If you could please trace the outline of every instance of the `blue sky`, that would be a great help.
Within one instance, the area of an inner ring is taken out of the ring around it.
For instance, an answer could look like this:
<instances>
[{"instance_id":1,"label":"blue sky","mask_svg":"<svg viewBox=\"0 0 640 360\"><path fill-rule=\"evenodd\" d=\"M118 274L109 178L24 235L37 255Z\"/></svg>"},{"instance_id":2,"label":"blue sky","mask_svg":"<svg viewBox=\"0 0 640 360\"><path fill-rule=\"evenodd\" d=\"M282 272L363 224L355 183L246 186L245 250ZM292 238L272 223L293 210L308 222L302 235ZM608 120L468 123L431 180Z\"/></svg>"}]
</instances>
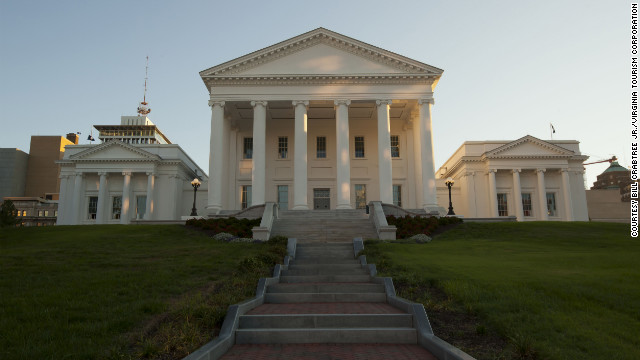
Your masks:
<instances>
[{"instance_id":1,"label":"blue sky","mask_svg":"<svg viewBox=\"0 0 640 360\"><path fill-rule=\"evenodd\" d=\"M595 161L617 155L624 166L630 163L629 112L629 44L630 2L623 1L346 1L172 1L55 1L0 0L0 147L15 147L28 152L30 135L62 135L80 130L83 144L93 124L118 124L122 115L133 115L143 94L145 57L150 56L148 100L152 111L149 117L173 142L178 144L204 169L208 171L209 121L208 93L197 72L311 30L320 26L446 70L435 91L433 119L436 167L440 166L465 140L513 140L528 135L549 140L549 122L557 129L553 139L574 139L580 141L581 151ZM608 164L586 166L589 187Z\"/></svg>"}]
</instances>

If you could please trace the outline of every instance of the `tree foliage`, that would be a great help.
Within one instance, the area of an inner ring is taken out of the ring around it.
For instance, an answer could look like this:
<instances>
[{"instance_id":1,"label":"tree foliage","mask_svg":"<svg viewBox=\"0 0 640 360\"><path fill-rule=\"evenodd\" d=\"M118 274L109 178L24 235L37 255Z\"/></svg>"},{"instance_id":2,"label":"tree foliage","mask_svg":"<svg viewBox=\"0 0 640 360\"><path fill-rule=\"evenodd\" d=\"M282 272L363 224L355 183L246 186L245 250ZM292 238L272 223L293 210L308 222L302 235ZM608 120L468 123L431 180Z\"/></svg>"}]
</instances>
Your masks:
<instances>
[{"instance_id":1,"label":"tree foliage","mask_svg":"<svg viewBox=\"0 0 640 360\"><path fill-rule=\"evenodd\" d=\"M10 226L14 226L19 223L17 216L17 210L11 200L4 200L0 208L0 227Z\"/></svg>"}]
</instances>

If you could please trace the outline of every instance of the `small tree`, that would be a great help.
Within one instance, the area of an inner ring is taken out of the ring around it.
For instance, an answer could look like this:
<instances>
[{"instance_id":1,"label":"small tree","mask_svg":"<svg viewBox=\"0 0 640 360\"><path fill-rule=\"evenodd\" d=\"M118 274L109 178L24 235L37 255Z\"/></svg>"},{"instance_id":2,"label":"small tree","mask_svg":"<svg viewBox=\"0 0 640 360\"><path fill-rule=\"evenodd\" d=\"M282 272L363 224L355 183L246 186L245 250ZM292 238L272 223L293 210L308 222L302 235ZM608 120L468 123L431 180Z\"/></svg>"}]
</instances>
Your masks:
<instances>
[{"instance_id":1,"label":"small tree","mask_svg":"<svg viewBox=\"0 0 640 360\"><path fill-rule=\"evenodd\" d=\"M19 223L17 216L17 211L12 201L10 200L4 200L0 208L0 227L10 226L14 226Z\"/></svg>"}]
</instances>

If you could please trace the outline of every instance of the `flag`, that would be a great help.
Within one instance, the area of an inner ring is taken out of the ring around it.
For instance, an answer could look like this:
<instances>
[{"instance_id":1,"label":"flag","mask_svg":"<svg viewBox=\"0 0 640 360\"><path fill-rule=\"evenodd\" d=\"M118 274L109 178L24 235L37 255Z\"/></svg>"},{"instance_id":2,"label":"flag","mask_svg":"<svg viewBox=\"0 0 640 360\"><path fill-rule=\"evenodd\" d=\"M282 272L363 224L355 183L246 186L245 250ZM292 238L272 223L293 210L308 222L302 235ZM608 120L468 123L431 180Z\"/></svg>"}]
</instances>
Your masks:
<instances>
[{"instance_id":1,"label":"flag","mask_svg":"<svg viewBox=\"0 0 640 360\"><path fill-rule=\"evenodd\" d=\"M554 133L556 132L554 127L550 122L550 126L553 134Z\"/></svg>"},{"instance_id":2,"label":"flag","mask_svg":"<svg viewBox=\"0 0 640 360\"><path fill-rule=\"evenodd\" d=\"M89 135L87 139L87 140L91 141L95 141L94 137L91 135Z\"/></svg>"}]
</instances>

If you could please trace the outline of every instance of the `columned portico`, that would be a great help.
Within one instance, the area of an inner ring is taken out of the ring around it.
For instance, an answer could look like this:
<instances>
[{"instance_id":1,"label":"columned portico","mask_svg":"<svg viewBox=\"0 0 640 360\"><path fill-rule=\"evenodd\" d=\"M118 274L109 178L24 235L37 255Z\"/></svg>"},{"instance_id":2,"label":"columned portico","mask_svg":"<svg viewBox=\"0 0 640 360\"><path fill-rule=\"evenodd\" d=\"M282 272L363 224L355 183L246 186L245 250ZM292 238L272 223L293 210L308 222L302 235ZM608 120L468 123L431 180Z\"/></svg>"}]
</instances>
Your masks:
<instances>
[{"instance_id":1,"label":"columned portico","mask_svg":"<svg viewBox=\"0 0 640 360\"><path fill-rule=\"evenodd\" d=\"M537 177L537 190L539 198L539 208L541 220L546 221L548 220L548 213L546 193L545 178L545 173L546 169L536 169Z\"/></svg>"},{"instance_id":2,"label":"columned portico","mask_svg":"<svg viewBox=\"0 0 640 360\"><path fill-rule=\"evenodd\" d=\"M337 165L336 169L337 203L336 209L351 209L350 194L351 190L350 175L350 161L349 138L349 128L348 107L352 101L349 100L334 100L336 111L336 149Z\"/></svg>"},{"instance_id":3,"label":"columned portico","mask_svg":"<svg viewBox=\"0 0 640 360\"><path fill-rule=\"evenodd\" d=\"M129 216L130 218L129 212L131 205L131 181L132 173L126 171L122 173L123 177L122 204L120 220L120 224L129 224L130 221Z\"/></svg>"},{"instance_id":4,"label":"columned portico","mask_svg":"<svg viewBox=\"0 0 640 360\"><path fill-rule=\"evenodd\" d=\"M154 198L155 180L155 172L147 172L146 174L148 178L147 179L146 205L146 210L144 216L144 220L151 220L153 217L154 208L155 204Z\"/></svg>"},{"instance_id":5,"label":"columned portico","mask_svg":"<svg viewBox=\"0 0 640 360\"><path fill-rule=\"evenodd\" d=\"M105 224L107 220L105 212L105 205L107 194L107 182L108 172L97 172L100 178L99 183L98 196L96 218L96 224Z\"/></svg>"},{"instance_id":6,"label":"columned portico","mask_svg":"<svg viewBox=\"0 0 640 360\"><path fill-rule=\"evenodd\" d=\"M569 175L569 169L564 168L561 169L563 193L563 198L565 207L566 217L567 221L574 221L573 211L571 191Z\"/></svg>"},{"instance_id":7,"label":"columned portico","mask_svg":"<svg viewBox=\"0 0 640 360\"><path fill-rule=\"evenodd\" d=\"M260 205L265 203L265 179L266 173L265 169L266 133L266 113L267 101L252 101L251 105L253 108L253 152L252 175L252 205Z\"/></svg>"},{"instance_id":8,"label":"columned portico","mask_svg":"<svg viewBox=\"0 0 640 360\"><path fill-rule=\"evenodd\" d=\"M208 184L208 201L207 210L213 214L218 214L223 207L222 202L222 192L223 180L225 170L224 168L225 158L224 137L228 135L223 132L225 126L224 111L225 101L210 101L209 103L212 112L211 119L210 151L209 166L209 172L210 180Z\"/></svg>"},{"instance_id":9,"label":"columned portico","mask_svg":"<svg viewBox=\"0 0 640 360\"><path fill-rule=\"evenodd\" d=\"M514 201L516 209L516 217L518 221L522 221L524 217L521 186L520 175L521 169L512 169L513 177Z\"/></svg>"},{"instance_id":10,"label":"columned portico","mask_svg":"<svg viewBox=\"0 0 640 360\"><path fill-rule=\"evenodd\" d=\"M419 125L418 129L420 136L420 149L422 165L423 193L423 208L428 212L438 211L439 207L437 203L435 173L433 146L432 122L431 115L431 108L434 103L432 98L418 100L419 116Z\"/></svg>"},{"instance_id":11,"label":"columned portico","mask_svg":"<svg viewBox=\"0 0 640 360\"><path fill-rule=\"evenodd\" d=\"M489 185L489 199L490 209L492 217L498 217L497 191L496 186L496 175L497 169L488 169Z\"/></svg>"},{"instance_id":12,"label":"columned portico","mask_svg":"<svg viewBox=\"0 0 640 360\"><path fill-rule=\"evenodd\" d=\"M380 197L380 202L389 204L393 203L392 184L391 144L390 143L390 128L389 107L393 101L390 100L376 100L377 109L378 139L378 161L379 175Z\"/></svg>"},{"instance_id":13,"label":"columned portico","mask_svg":"<svg viewBox=\"0 0 640 360\"><path fill-rule=\"evenodd\" d=\"M309 105L309 101L293 101L295 115L294 124L295 129L294 150L294 205L293 210L308 210L307 185L307 167L308 163L307 158L307 109Z\"/></svg>"}]
</instances>

